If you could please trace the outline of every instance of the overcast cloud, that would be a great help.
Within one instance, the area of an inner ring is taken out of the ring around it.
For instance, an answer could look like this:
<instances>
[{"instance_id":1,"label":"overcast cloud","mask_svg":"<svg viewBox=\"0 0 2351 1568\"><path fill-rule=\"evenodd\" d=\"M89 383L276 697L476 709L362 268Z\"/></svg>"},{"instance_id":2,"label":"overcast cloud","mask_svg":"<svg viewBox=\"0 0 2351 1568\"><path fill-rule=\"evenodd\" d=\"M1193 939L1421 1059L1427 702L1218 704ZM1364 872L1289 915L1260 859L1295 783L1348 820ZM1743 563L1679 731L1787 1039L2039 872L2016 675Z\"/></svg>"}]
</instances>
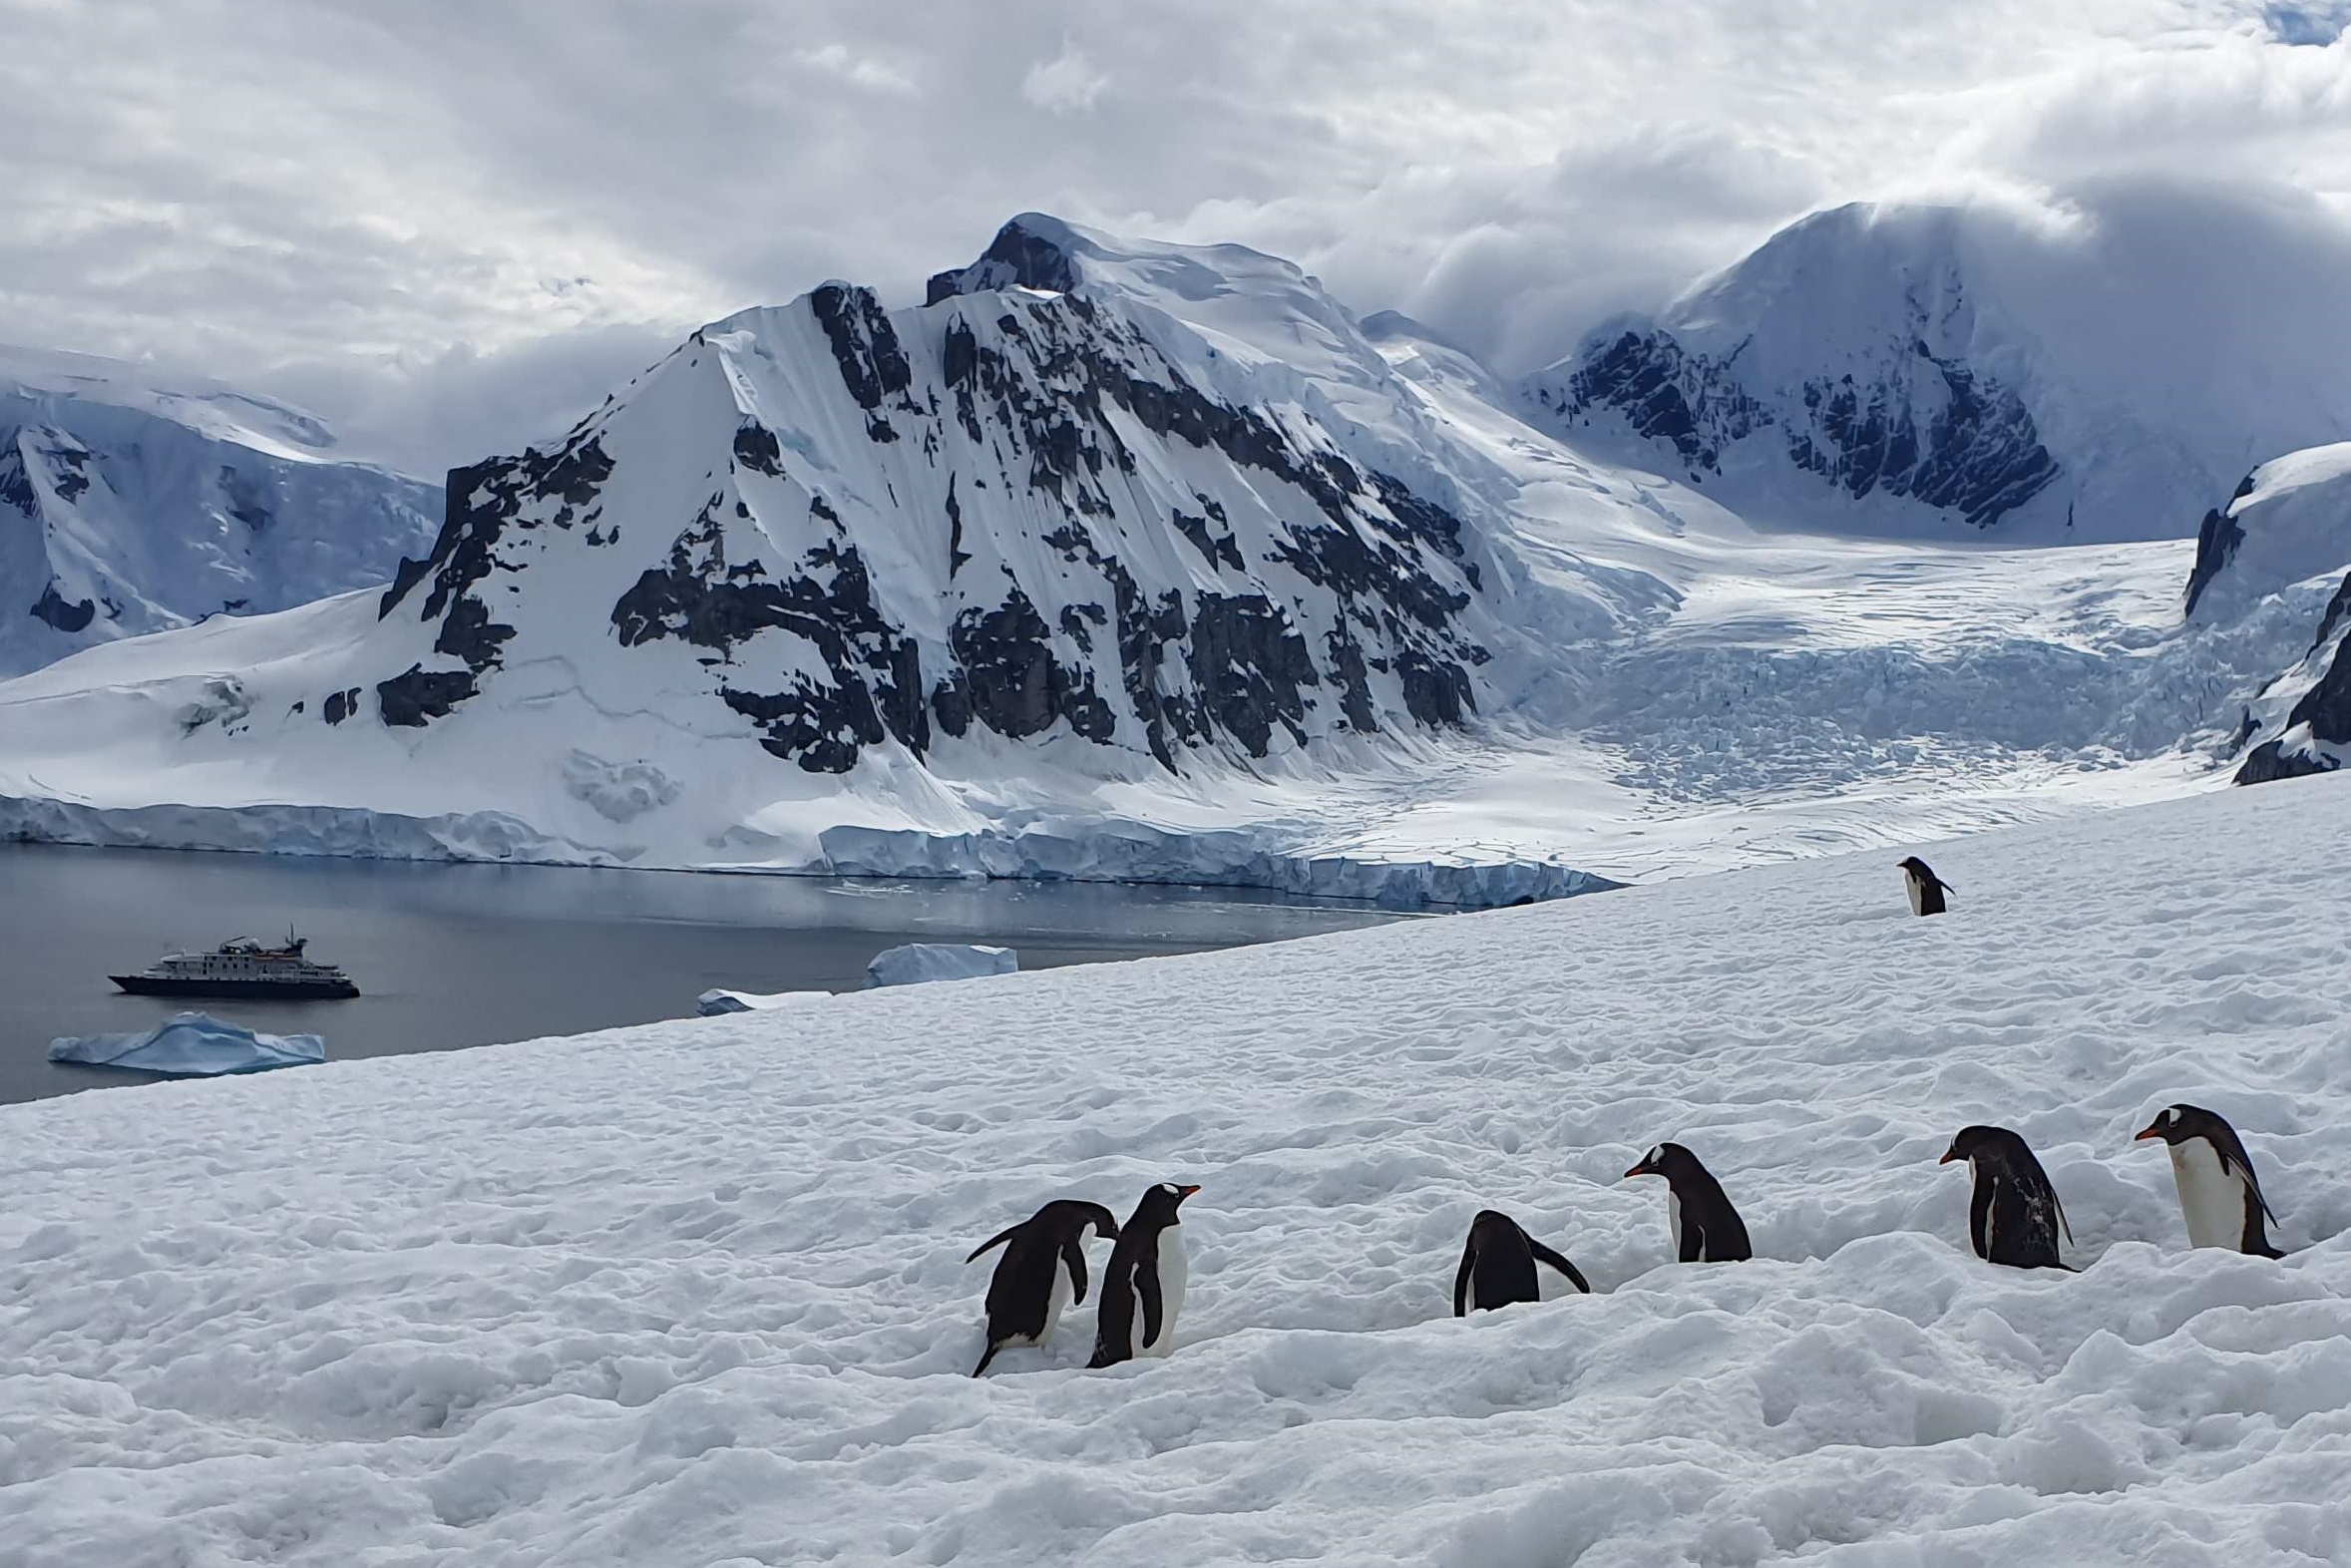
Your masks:
<instances>
[{"instance_id":1,"label":"overcast cloud","mask_svg":"<svg viewBox=\"0 0 2351 1568\"><path fill-rule=\"evenodd\" d=\"M1604 313L1656 304L1806 209L1861 197L2064 203L2072 191L2152 179L2274 188L2342 223L2351 195L2351 0L0 0L0 96L11 108L0 172L0 339L155 360L297 398L392 460L427 471L562 425L695 323L844 275L912 300L927 272L968 260L1007 214L1034 207L1131 234L1247 242L1300 259L1357 309L1403 308L1514 372L1556 357Z\"/></svg>"}]
</instances>

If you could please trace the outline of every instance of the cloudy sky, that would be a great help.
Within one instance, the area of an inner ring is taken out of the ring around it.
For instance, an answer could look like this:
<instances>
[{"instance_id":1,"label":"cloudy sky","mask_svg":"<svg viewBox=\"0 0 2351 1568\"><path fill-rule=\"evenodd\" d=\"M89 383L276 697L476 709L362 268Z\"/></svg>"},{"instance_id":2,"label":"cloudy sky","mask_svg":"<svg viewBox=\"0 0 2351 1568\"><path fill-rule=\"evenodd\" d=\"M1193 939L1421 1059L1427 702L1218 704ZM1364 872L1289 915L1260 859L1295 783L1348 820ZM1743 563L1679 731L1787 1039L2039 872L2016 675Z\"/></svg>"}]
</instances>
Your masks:
<instances>
[{"instance_id":1,"label":"cloudy sky","mask_svg":"<svg viewBox=\"0 0 2351 1568\"><path fill-rule=\"evenodd\" d=\"M1302 260L1359 310L1407 309L1513 371L1550 360L1604 313L1656 304L1805 210L1850 199L1961 199L2062 207L2084 190L2172 185L2268 193L2341 225L2351 212L2351 0L0 0L0 99L10 107L0 170L0 340L149 359L296 398L339 422L374 454L426 471L562 424L694 323L845 275L912 301L929 271L968 260L1010 212L1035 207L1133 235L1249 242Z\"/></svg>"}]
</instances>

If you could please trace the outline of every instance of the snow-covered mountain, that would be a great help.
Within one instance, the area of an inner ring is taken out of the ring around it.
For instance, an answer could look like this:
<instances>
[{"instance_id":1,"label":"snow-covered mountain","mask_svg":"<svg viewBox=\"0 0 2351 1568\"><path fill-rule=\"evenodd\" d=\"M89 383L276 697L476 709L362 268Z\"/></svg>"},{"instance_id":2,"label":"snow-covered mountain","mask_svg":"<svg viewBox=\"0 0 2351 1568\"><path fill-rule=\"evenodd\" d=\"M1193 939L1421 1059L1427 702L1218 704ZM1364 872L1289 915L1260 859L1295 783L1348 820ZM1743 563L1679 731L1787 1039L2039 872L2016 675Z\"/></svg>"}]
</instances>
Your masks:
<instances>
[{"instance_id":1,"label":"snow-covered mountain","mask_svg":"<svg viewBox=\"0 0 2351 1568\"><path fill-rule=\"evenodd\" d=\"M917 875L978 874L1231 882L1397 900L1490 903L1839 847L1896 843L2213 784L2253 691L2304 652L2319 605L2308 586L2181 624L2186 540L2077 547L1885 540L1756 529L1702 489L1608 460L1606 444L1544 433L1485 367L1403 316L1357 320L1294 265L1241 248L1132 243L1028 214L905 310L844 282L707 326L549 446L455 471L443 529L386 588L90 650L0 689L0 832L87 842Z\"/></svg>"},{"instance_id":2,"label":"snow-covered mountain","mask_svg":"<svg viewBox=\"0 0 2351 1568\"><path fill-rule=\"evenodd\" d=\"M428 542L442 503L437 487L334 457L332 433L297 410L206 382L162 380L138 366L84 356L0 347L0 675L32 669L93 643L182 626L215 613L264 613L388 579L399 560Z\"/></svg>"},{"instance_id":3,"label":"snow-covered mountain","mask_svg":"<svg viewBox=\"0 0 2351 1568\"><path fill-rule=\"evenodd\" d=\"M2067 225L1994 208L1852 204L1806 216L1654 317L1623 317L1594 332L1575 355L1527 379L1521 390L1543 428L1682 476L1750 519L1780 526L1931 535L1995 529L2008 538L2083 542L2185 537L2203 503L2256 463L2351 430L2351 362L2331 280L2298 314L2289 295L2248 307L2239 295L2259 292L2260 234L2207 267L2181 264L2190 247L2139 206L2120 200L2090 205Z\"/></svg>"},{"instance_id":4,"label":"snow-covered mountain","mask_svg":"<svg viewBox=\"0 0 2351 1568\"><path fill-rule=\"evenodd\" d=\"M2245 479L2227 505L2206 515L2186 595L2189 616L2211 622L2244 615L2278 595L2294 594L2303 604L2331 586L2306 652L2265 685L2248 705L2237 743L2245 754L2235 777L2244 784L2335 770L2351 759L2351 442L2291 453L2257 469Z\"/></svg>"}]
</instances>

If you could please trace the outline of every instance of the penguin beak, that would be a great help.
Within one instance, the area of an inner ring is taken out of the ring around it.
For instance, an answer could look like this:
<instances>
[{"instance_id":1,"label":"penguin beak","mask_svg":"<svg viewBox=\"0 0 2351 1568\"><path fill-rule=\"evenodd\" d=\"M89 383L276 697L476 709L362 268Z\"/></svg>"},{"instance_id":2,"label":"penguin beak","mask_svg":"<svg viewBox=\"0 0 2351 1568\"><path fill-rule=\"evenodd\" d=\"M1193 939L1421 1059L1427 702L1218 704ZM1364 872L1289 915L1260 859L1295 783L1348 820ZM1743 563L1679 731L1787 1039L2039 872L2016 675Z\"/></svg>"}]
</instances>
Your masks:
<instances>
[{"instance_id":1,"label":"penguin beak","mask_svg":"<svg viewBox=\"0 0 2351 1568\"><path fill-rule=\"evenodd\" d=\"M2158 1138L2162 1135L2160 1124L2151 1126L2135 1135L2133 1141L2141 1141L2154 1138Z\"/></svg>"},{"instance_id":2,"label":"penguin beak","mask_svg":"<svg viewBox=\"0 0 2351 1568\"><path fill-rule=\"evenodd\" d=\"M1956 1162L1960 1157L1955 1148L1947 1150L1945 1154L1938 1159L1938 1164L1946 1164Z\"/></svg>"},{"instance_id":3,"label":"penguin beak","mask_svg":"<svg viewBox=\"0 0 2351 1568\"><path fill-rule=\"evenodd\" d=\"M1196 1184L1181 1184L1179 1188L1179 1202L1195 1194L1202 1189Z\"/></svg>"},{"instance_id":4,"label":"penguin beak","mask_svg":"<svg viewBox=\"0 0 2351 1568\"><path fill-rule=\"evenodd\" d=\"M1656 1174L1656 1168L1646 1161L1641 1161L1624 1173L1624 1180L1650 1174Z\"/></svg>"}]
</instances>

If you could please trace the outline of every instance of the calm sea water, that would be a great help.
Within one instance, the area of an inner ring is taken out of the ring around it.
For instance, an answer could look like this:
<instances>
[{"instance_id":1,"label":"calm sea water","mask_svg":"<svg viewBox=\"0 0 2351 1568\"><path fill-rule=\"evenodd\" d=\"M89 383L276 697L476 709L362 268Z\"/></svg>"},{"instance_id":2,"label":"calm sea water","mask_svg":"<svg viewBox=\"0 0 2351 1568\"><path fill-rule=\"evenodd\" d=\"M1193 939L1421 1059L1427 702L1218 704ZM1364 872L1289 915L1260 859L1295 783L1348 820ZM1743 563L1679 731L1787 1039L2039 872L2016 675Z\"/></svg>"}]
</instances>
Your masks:
<instances>
[{"instance_id":1,"label":"calm sea water","mask_svg":"<svg viewBox=\"0 0 2351 1568\"><path fill-rule=\"evenodd\" d=\"M714 986L756 991L857 988L875 952L908 941L981 942L1018 948L1023 970L1221 948L1376 924L1394 917L1359 905L1330 906L1247 892L1106 885L845 881L547 867L427 864L0 844L0 1103L151 1080L144 1074L47 1062L53 1036L148 1027L190 1006L264 1030L322 1033L331 1059L454 1048L693 1015L697 993ZM356 1000L258 1003L137 997L118 992L106 977L145 968L167 951L207 948L232 936L281 937L291 928L310 939L310 956L345 967L364 992Z\"/></svg>"}]
</instances>

